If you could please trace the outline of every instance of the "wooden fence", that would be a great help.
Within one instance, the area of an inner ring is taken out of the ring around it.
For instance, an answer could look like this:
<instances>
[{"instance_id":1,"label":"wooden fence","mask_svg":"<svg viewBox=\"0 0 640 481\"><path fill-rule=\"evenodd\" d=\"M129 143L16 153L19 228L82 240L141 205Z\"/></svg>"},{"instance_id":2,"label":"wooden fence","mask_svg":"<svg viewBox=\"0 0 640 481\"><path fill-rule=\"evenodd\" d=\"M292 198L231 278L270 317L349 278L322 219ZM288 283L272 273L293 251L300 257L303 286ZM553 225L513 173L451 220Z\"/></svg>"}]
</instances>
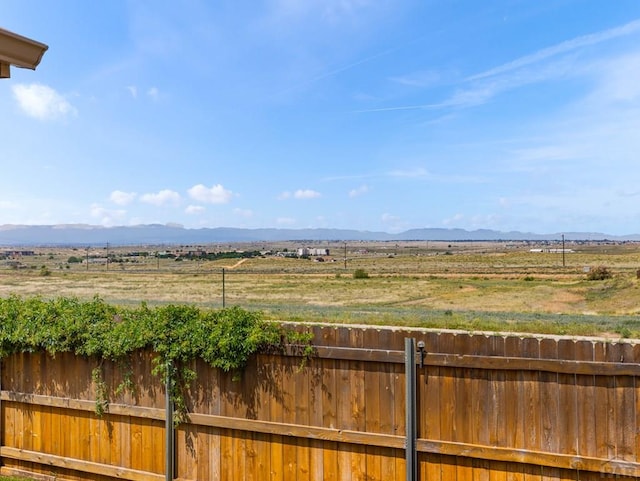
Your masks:
<instances>
[{"instance_id":1,"label":"wooden fence","mask_svg":"<svg viewBox=\"0 0 640 481\"><path fill-rule=\"evenodd\" d=\"M424 356L416 351L415 406L416 423L415 454L418 480L521 480L525 481L620 479L640 479L640 426L637 414L640 406L640 344L582 339L529 337L357 327L314 326L316 356L303 366L296 352L255 356L239 378L196 362L197 379L187 397L190 420L176 428L174 477L181 480L359 480L406 481L406 406L412 404L406 395L405 338L424 342ZM53 358L43 353L17 354L2 361L0 404L0 473L27 474L43 479L100 480L126 479L143 481L165 479L166 456L164 387L151 373L151 353L139 353L128 366L104 363L101 368L111 402L102 418L95 414L96 386L91 374L97 363L62 353ZM131 374L134 391L115 392L127 369Z\"/></svg>"}]
</instances>

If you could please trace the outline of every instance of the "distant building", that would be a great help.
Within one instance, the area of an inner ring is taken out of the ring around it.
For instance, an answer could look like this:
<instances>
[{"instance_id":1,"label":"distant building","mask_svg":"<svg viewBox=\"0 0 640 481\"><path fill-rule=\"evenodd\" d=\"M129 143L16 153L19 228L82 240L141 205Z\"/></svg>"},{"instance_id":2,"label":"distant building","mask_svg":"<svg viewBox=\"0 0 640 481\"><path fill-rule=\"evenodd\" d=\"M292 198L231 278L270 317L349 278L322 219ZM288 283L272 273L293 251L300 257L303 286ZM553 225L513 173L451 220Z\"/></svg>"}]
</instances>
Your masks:
<instances>
[{"instance_id":1,"label":"distant building","mask_svg":"<svg viewBox=\"0 0 640 481\"><path fill-rule=\"evenodd\" d=\"M27 250L7 250L2 253L6 257L14 257L29 256L33 256L35 255L35 251Z\"/></svg>"},{"instance_id":2,"label":"distant building","mask_svg":"<svg viewBox=\"0 0 640 481\"><path fill-rule=\"evenodd\" d=\"M529 250L529 252L534 253L553 253L557 254L562 253L573 253L574 251L573 249L551 248L544 249L540 248L534 248Z\"/></svg>"},{"instance_id":3,"label":"distant building","mask_svg":"<svg viewBox=\"0 0 640 481\"><path fill-rule=\"evenodd\" d=\"M309 248L306 247L302 248L298 248L297 251L298 256L302 257L303 256L329 256L330 252L328 248Z\"/></svg>"}]
</instances>

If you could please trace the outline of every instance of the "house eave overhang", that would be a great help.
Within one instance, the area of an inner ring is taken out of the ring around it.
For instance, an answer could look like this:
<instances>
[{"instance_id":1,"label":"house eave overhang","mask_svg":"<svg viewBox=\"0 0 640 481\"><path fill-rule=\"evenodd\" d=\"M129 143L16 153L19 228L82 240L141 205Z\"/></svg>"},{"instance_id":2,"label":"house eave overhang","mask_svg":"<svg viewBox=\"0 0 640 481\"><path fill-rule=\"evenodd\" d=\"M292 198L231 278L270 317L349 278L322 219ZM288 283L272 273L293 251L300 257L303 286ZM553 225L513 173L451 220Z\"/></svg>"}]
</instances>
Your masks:
<instances>
[{"instance_id":1,"label":"house eave overhang","mask_svg":"<svg viewBox=\"0 0 640 481\"><path fill-rule=\"evenodd\" d=\"M0 78L6 78L10 76L10 66L15 66L35 70L42 58L48 47L47 45L11 32L0 27Z\"/></svg>"}]
</instances>

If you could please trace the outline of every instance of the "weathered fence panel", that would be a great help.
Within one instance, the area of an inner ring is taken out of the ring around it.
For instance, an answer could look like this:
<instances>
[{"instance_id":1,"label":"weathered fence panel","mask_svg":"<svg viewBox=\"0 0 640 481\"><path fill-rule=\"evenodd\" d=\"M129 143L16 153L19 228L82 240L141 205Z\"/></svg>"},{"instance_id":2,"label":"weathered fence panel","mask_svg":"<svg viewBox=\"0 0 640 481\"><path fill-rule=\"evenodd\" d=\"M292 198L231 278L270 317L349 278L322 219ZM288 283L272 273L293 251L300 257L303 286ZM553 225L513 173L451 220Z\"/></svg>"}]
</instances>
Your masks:
<instances>
[{"instance_id":1,"label":"weathered fence panel","mask_svg":"<svg viewBox=\"0 0 640 481\"><path fill-rule=\"evenodd\" d=\"M640 375L640 345L634 342L609 342L601 340L338 326L303 327L313 331L316 355L305 364L296 352L255 355L242 373L224 373L199 361L192 364L198 375L186 397L190 419L175 430L175 478L182 480L405 480L405 403L404 341L408 336L424 342L424 354L416 353L417 440L418 480L519 480L523 481L621 479L640 479L640 394L637 380ZM88 360L61 353L54 358L43 353L15 354L2 361L0 404L0 472L7 474L31 474L43 479L96 480L128 479L144 481L165 479L165 394L161 380L151 375L153 353L141 352L127 365ZM107 412L99 417L94 410L102 389L110 398ZM128 373L135 389L119 392L117 388ZM101 386L92 374L98 367L106 384Z\"/></svg>"}]
</instances>

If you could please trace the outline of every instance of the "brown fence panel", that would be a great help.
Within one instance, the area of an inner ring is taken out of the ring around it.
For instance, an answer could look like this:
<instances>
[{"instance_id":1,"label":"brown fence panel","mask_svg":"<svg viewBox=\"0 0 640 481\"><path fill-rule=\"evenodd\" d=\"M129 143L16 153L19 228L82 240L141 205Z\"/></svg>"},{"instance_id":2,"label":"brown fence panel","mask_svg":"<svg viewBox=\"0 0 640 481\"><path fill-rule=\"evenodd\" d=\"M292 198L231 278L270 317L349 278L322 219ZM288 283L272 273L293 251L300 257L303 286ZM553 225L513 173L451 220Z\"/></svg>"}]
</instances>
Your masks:
<instances>
[{"instance_id":1,"label":"brown fence panel","mask_svg":"<svg viewBox=\"0 0 640 481\"><path fill-rule=\"evenodd\" d=\"M96 387L91 373L99 364L65 353L60 353L54 358L44 353L24 353L10 356L2 361L2 383L1 406L2 433L0 450L3 474L29 474L61 479L80 480L93 479L104 480L117 478L126 479L151 480L163 479L164 443L164 425L158 412L154 413L156 419L139 416L134 407L158 408L157 400L163 401L162 395L158 396L157 388L150 380L150 359L148 354L141 354L133 359L130 367L137 389L134 395L129 394L125 405L123 396L115 397L115 387L123 379L120 371L126 368L107 363L103 364L103 375L113 399L121 408L100 416L96 415Z\"/></svg>"},{"instance_id":2,"label":"brown fence panel","mask_svg":"<svg viewBox=\"0 0 640 481\"><path fill-rule=\"evenodd\" d=\"M192 364L198 375L186 397L190 419L176 429L175 476L181 480L390 480L405 481L405 407L404 338L411 337L425 342L424 365L417 367L418 476L420 480L464 481L640 479L640 428L637 415L640 408L640 343L583 339L339 326L300 326L313 332L316 355L306 363L296 352L255 355L242 373L224 373L199 361ZM141 351L126 365L88 360L62 353L52 357L43 353L14 354L2 361L0 404L0 471L4 474L31 474L45 479L96 480L130 479L144 481L165 479L164 386L151 374L153 354ZM94 413L100 388L92 374L99 367L110 402L104 416ZM127 372L136 388L131 391L117 391Z\"/></svg>"}]
</instances>

